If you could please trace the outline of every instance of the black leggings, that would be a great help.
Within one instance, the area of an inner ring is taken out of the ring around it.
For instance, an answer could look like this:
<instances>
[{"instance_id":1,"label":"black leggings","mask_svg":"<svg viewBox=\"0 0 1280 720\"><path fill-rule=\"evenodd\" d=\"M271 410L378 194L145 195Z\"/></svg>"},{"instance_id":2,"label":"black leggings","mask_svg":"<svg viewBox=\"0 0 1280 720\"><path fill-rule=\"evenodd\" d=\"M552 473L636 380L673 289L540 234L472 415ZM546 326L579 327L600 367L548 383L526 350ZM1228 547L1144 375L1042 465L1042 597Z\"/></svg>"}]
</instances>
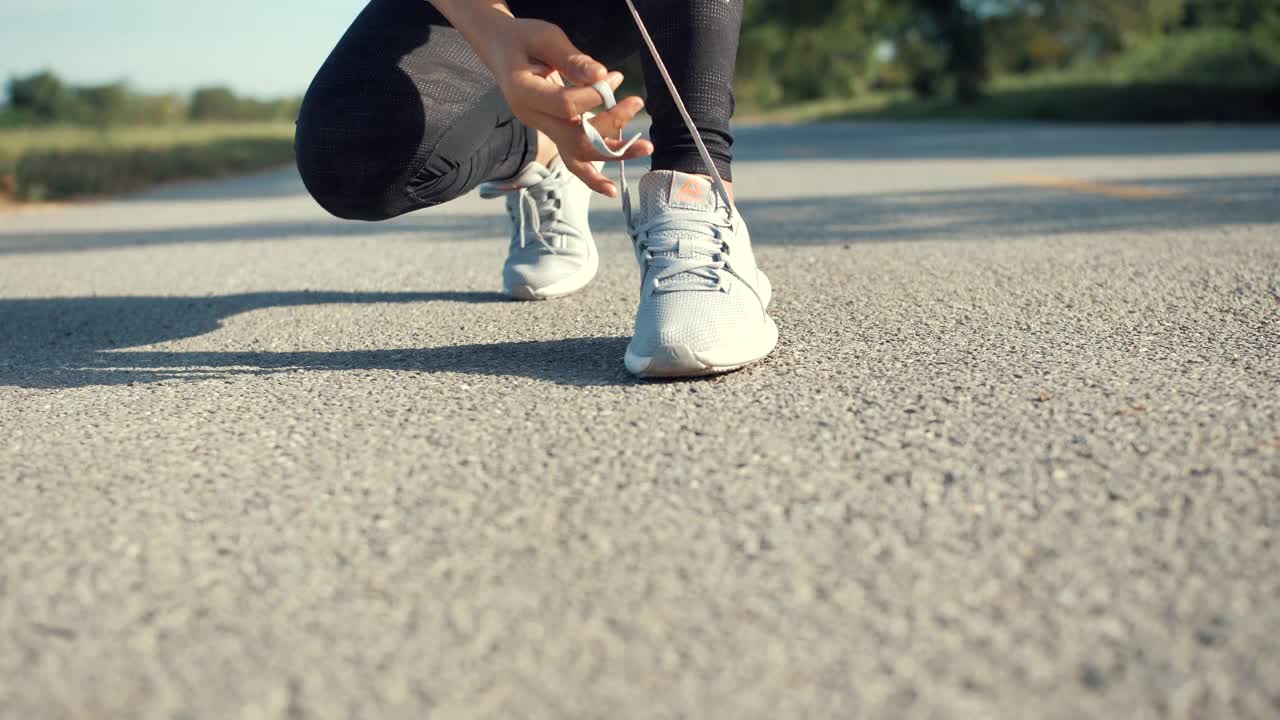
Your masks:
<instances>
[{"instance_id":1,"label":"black leggings","mask_svg":"<svg viewBox=\"0 0 1280 720\"><path fill-rule=\"evenodd\" d=\"M383 220L460 197L484 181L510 178L536 156L536 132L514 117L493 78L460 34L425 0L372 0L338 43L307 91L296 127L297 165L308 191L328 212L346 219ZM732 83L744 0L637 0L636 4L721 174L729 180L732 139L729 122L734 106ZM578 48L611 67L644 47L623 0L509 0L516 17L544 19L561 27ZM642 53L656 169L706 172L695 145L647 51Z\"/></svg>"}]
</instances>

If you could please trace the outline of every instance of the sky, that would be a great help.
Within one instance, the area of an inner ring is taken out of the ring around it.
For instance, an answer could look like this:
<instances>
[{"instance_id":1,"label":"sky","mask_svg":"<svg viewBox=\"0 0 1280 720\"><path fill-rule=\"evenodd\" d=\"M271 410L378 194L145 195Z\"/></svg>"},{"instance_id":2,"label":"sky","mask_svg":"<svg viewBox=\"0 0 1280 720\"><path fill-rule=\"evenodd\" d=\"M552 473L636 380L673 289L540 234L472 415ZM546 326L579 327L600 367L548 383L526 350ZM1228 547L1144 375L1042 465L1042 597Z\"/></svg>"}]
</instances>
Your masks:
<instances>
[{"instance_id":1,"label":"sky","mask_svg":"<svg viewBox=\"0 0 1280 720\"><path fill-rule=\"evenodd\" d=\"M75 85L126 80L136 89L147 91L188 91L199 86L225 84L245 94L267 97L300 94L343 32L365 4L364 0L69 0L0 0L0 81L48 68Z\"/></svg>"}]
</instances>

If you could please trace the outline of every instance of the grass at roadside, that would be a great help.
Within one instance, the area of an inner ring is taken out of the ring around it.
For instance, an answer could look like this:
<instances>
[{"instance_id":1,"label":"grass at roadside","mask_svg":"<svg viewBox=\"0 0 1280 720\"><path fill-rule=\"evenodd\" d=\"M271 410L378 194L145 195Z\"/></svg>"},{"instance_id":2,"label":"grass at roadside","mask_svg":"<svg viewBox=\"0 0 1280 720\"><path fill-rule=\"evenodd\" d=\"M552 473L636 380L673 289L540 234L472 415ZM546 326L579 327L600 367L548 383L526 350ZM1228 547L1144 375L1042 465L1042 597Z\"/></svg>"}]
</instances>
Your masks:
<instances>
[{"instance_id":1,"label":"grass at roadside","mask_svg":"<svg viewBox=\"0 0 1280 720\"><path fill-rule=\"evenodd\" d=\"M1003 79L993 83L984 97L971 104L915 98L908 93L867 95L849 99L821 100L772 111L746 114L743 119L776 122L807 122L825 120L921 120L925 119L1030 120L1077 122L1152 123L1185 122L1280 122L1280 85L1231 86L1176 83L1127 83L1066 75Z\"/></svg>"},{"instance_id":2,"label":"grass at roadside","mask_svg":"<svg viewBox=\"0 0 1280 720\"><path fill-rule=\"evenodd\" d=\"M288 164L293 161L292 123L225 123L123 128L103 130L69 127L0 129L0 203L63 200L133 192L164 182L236 175ZM1255 78L1254 84L1234 86L1204 82L1139 82L1101 72L1066 72L996 80L982 99L969 104L913 98L909 93L882 93L799 104L782 109L740 114L743 121L804 122L823 120L902 120L907 119L1034 120L1091 122L1280 122L1280 81Z\"/></svg>"},{"instance_id":3,"label":"grass at roadside","mask_svg":"<svg viewBox=\"0 0 1280 720\"><path fill-rule=\"evenodd\" d=\"M226 123L124 128L103 130L63 127L0 130L0 195L21 201L59 200L136 191L160 183L179 180L227 176L287 164L293 159L293 126L289 123Z\"/></svg>"}]
</instances>

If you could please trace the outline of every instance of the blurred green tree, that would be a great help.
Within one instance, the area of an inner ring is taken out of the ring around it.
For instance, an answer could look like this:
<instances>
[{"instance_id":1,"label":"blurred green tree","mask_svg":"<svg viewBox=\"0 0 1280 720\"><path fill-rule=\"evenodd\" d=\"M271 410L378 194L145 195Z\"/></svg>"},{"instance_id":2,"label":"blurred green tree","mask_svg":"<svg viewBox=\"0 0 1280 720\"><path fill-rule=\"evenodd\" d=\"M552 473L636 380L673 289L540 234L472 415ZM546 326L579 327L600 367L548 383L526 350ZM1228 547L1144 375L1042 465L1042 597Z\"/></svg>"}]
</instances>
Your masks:
<instances>
[{"instance_id":1,"label":"blurred green tree","mask_svg":"<svg viewBox=\"0 0 1280 720\"><path fill-rule=\"evenodd\" d=\"M67 120L78 113L78 100L75 93L55 75L47 70L29 76L11 78L8 83L9 106L15 111L37 122L54 122Z\"/></svg>"},{"instance_id":2,"label":"blurred green tree","mask_svg":"<svg viewBox=\"0 0 1280 720\"><path fill-rule=\"evenodd\" d=\"M881 35L876 28L885 9L881 0L754 0L747 4L739 56L740 92L747 102L766 105L828 97L848 97L867 87L873 52Z\"/></svg>"},{"instance_id":3,"label":"blurred green tree","mask_svg":"<svg viewBox=\"0 0 1280 720\"><path fill-rule=\"evenodd\" d=\"M79 122L103 127L119 125L129 120L130 107L135 102L135 98L124 83L119 82L104 85L80 87L74 90L83 116Z\"/></svg>"},{"instance_id":4,"label":"blurred green tree","mask_svg":"<svg viewBox=\"0 0 1280 720\"><path fill-rule=\"evenodd\" d=\"M240 119L240 101L229 88L222 86L199 88L192 94L189 111L189 118L195 121L223 121Z\"/></svg>"}]
</instances>

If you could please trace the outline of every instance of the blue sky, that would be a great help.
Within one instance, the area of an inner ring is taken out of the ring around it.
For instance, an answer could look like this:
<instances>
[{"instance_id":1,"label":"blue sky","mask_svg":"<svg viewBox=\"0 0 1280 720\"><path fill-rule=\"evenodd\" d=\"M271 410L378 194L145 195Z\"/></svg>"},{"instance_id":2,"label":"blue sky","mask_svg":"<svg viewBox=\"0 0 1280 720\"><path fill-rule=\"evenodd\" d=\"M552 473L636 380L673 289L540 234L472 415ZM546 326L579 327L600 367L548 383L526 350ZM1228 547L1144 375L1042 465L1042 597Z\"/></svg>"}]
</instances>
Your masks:
<instances>
[{"instance_id":1,"label":"blue sky","mask_svg":"<svg viewBox=\"0 0 1280 720\"><path fill-rule=\"evenodd\" d=\"M226 84L241 92L263 96L300 94L346 27L365 4L364 0L81 0L0 0L0 80L48 67L74 84L127 80L136 88L149 91L186 91L201 85Z\"/></svg>"}]
</instances>

